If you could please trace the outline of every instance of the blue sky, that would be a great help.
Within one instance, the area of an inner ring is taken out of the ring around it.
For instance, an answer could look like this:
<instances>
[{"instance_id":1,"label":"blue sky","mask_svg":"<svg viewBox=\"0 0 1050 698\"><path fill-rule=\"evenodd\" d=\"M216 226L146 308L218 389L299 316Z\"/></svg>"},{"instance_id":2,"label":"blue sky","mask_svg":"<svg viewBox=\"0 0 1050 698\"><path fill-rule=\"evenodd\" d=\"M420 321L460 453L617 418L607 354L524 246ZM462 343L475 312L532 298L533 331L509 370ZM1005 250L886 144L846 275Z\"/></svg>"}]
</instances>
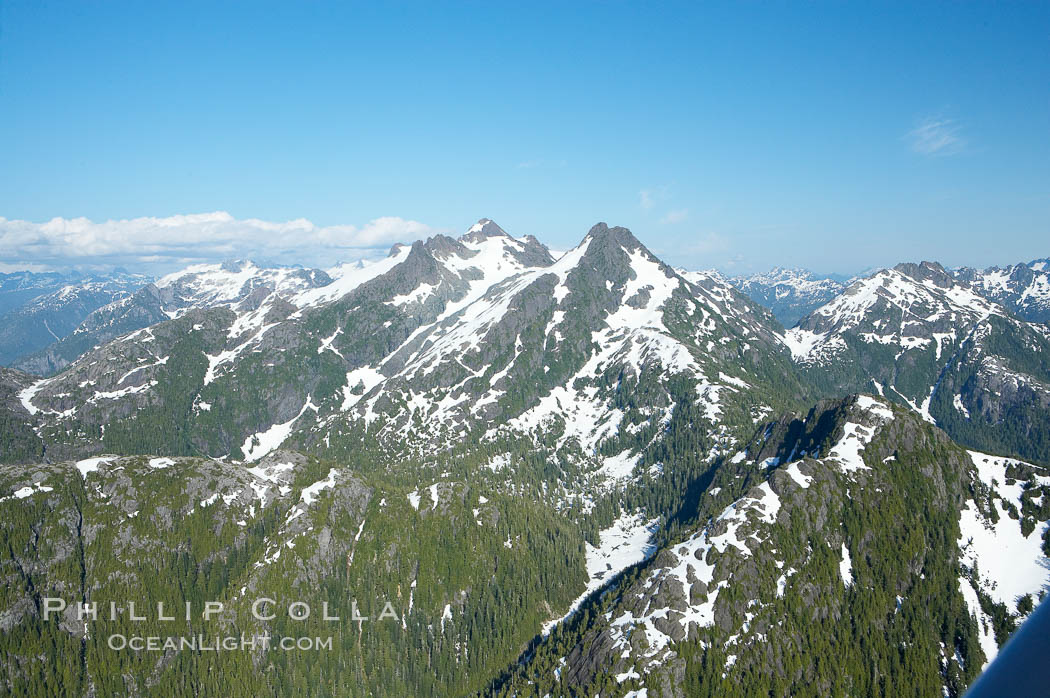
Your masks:
<instances>
[{"instance_id":1,"label":"blue sky","mask_svg":"<svg viewBox=\"0 0 1050 698\"><path fill-rule=\"evenodd\" d=\"M745 273L785 264L846 273L905 260L936 259L950 265L1000 264L1050 255L1050 3L782 3L373 3L63 3L4 1L0 9L0 264L180 263L195 256L248 255L313 264L368 253L393 241L438 231L461 232L485 215L515 234L534 234L554 248L569 248L598 220L626 226L672 264ZM219 244L187 250L195 218L162 225L154 219L227 211L219 228L204 228L203 237L237 229ZM310 233L289 246L291 225L308 218Z\"/></svg>"}]
</instances>

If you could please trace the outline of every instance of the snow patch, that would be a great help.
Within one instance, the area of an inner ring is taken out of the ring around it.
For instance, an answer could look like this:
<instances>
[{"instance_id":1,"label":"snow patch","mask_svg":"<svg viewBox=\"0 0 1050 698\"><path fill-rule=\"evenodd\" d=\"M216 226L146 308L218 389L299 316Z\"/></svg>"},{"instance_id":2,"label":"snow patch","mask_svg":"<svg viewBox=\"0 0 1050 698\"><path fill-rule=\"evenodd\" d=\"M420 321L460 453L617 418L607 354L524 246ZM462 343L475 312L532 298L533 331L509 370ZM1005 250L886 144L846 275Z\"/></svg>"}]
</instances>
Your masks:
<instances>
[{"instance_id":1,"label":"snow patch","mask_svg":"<svg viewBox=\"0 0 1050 698\"><path fill-rule=\"evenodd\" d=\"M852 565L850 553L844 542L841 547L841 557L839 569L843 582L846 587L853 585L854 581L852 570Z\"/></svg>"},{"instance_id":2,"label":"snow patch","mask_svg":"<svg viewBox=\"0 0 1050 698\"><path fill-rule=\"evenodd\" d=\"M280 424L275 424L266 430L247 437L242 446L242 451L245 455L245 461L250 462L257 461L280 446L289 436L296 421L303 416L308 408L316 412L318 408L313 404L309 395L307 400L297 415L287 422Z\"/></svg>"},{"instance_id":3,"label":"snow patch","mask_svg":"<svg viewBox=\"0 0 1050 698\"><path fill-rule=\"evenodd\" d=\"M781 340L788 348L794 360L799 361L810 358L814 351L823 341L827 339L828 335L815 333L801 328L794 328L787 331Z\"/></svg>"},{"instance_id":4,"label":"snow patch","mask_svg":"<svg viewBox=\"0 0 1050 698\"><path fill-rule=\"evenodd\" d=\"M418 511L421 499L420 491L414 491L407 494L407 498L410 504L414 509Z\"/></svg>"},{"instance_id":5,"label":"snow patch","mask_svg":"<svg viewBox=\"0 0 1050 698\"><path fill-rule=\"evenodd\" d=\"M795 461L782 468L799 486L805 489L810 487L810 486L814 477L803 474L799 468L799 466L802 461Z\"/></svg>"},{"instance_id":6,"label":"snow patch","mask_svg":"<svg viewBox=\"0 0 1050 698\"><path fill-rule=\"evenodd\" d=\"M117 459L117 456L101 456L78 461L75 465L82 475L82 477L86 479L88 473L98 471L99 467L102 463L109 463Z\"/></svg>"},{"instance_id":7,"label":"snow patch","mask_svg":"<svg viewBox=\"0 0 1050 698\"><path fill-rule=\"evenodd\" d=\"M12 495L4 497L0 497L0 501L3 501L11 499L24 499L37 492L48 492L53 491L52 487L42 485L39 481L30 486L25 486L15 491Z\"/></svg>"},{"instance_id":8,"label":"snow patch","mask_svg":"<svg viewBox=\"0 0 1050 698\"><path fill-rule=\"evenodd\" d=\"M844 424L843 429L843 435L833 447L827 457L837 460L843 472L852 472L871 469L864 463L861 453L874 436L878 428L877 426L866 426L851 421ZM866 395L858 395L855 404L870 416L876 418L880 426L893 419L892 410L884 404Z\"/></svg>"},{"instance_id":9,"label":"snow patch","mask_svg":"<svg viewBox=\"0 0 1050 698\"><path fill-rule=\"evenodd\" d=\"M1030 593L1037 597L1039 591L1050 586L1050 569L1042 552L1042 535L1048 526L1047 522L1040 522L1026 538L1022 533L1019 521L1012 519L997 499L993 504L997 509L1000 518L995 524L984 517L969 500L960 515L960 537L958 543L961 551L963 564L979 571L982 590L994 600L1013 609L1019 596Z\"/></svg>"},{"instance_id":10,"label":"snow patch","mask_svg":"<svg viewBox=\"0 0 1050 698\"><path fill-rule=\"evenodd\" d=\"M608 528L599 532L599 547L586 543L586 565L588 576L587 586L584 592L572 603L568 612L560 618L549 621L543 627L542 632L545 637L560 622L570 617L591 594L604 586L621 572L631 566L647 559L655 553L655 546L650 542L658 527L656 519L648 520L641 514L633 514L624 513Z\"/></svg>"},{"instance_id":11,"label":"snow patch","mask_svg":"<svg viewBox=\"0 0 1050 698\"><path fill-rule=\"evenodd\" d=\"M615 480L625 479L630 477L642 454L631 455L631 450L627 449L619 454L611 457L605 458L603 465L598 472L605 477Z\"/></svg>"}]
</instances>

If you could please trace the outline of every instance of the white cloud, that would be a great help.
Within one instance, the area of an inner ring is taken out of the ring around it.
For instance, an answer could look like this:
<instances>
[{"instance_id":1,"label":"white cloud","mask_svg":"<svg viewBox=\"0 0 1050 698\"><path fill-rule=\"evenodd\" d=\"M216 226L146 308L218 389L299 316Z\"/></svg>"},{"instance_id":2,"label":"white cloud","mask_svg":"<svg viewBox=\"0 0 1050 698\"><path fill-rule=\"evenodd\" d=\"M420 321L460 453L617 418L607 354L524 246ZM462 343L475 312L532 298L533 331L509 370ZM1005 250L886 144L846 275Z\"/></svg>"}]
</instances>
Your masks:
<instances>
[{"instance_id":1,"label":"white cloud","mask_svg":"<svg viewBox=\"0 0 1050 698\"><path fill-rule=\"evenodd\" d=\"M640 206L644 209L651 209L655 204L653 191L646 189L639 192L639 200Z\"/></svg>"},{"instance_id":2,"label":"white cloud","mask_svg":"<svg viewBox=\"0 0 1050 698\"><path fill-rule=\"evenodd\" d=\"M682 222L688 217L688 209L671 210L658 221L662 224L674 224Z\"/></svg>"},{"instance_id":3,"label":"white cloud","mask_svg":"<svg viewBox=\"0 0 1050 698\"><path fill-rule=\"evenodd\" d=\"M25 272L33 272L35 273L51 271L50 267L46 265L22 263L8 263L0 261L0 274L4 273Z\"/></svg>"},{"instance_id":4,"label":"white cloud","mask_svg":"<svg viewBox=\"0 0 1050 698\"><path fill-rule=\"evenodd\" d=\"M276 222L253 219L237 219L224 211L159 218L152 217L94 222L86 218L55 218L44 223L0 218L0 248L4 252L0 264L25 268L32 265L57 267L99 264L178 264L236 258L250 258L277 263L328 266L332 263L374 255L375 250L399 242L410 242L437 232L426 224L397 217L380 217L360 226L350 225L318 226L306 219Z\"/></svg>"},{"instance_id":5,"label":"white cloud","mask_svg":"<svg viewBox=\"0 0 1050 698\"><path fill-rule=\"evenodd\" d=\"M937 117L926 117L917 126L906 134L906 139L914 152L929 156L943 156L950 155L960 152L965 145L965 141L961 135L961 127L957 120Z\"/></svg>"}]
</instances>

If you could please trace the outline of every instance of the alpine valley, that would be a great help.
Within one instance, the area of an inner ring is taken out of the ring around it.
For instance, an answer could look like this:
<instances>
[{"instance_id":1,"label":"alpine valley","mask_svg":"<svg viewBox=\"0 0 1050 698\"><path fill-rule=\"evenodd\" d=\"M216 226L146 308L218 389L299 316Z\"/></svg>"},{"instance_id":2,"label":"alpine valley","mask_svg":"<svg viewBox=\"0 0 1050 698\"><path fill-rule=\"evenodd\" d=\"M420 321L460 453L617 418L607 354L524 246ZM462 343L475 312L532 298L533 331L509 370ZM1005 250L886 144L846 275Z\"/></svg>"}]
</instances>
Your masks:
<instances>
[{"instance_id":1,"label":"alpine valley","mask_svg":"<svg viewBox=\"0 0 1050 698\"><path fill-rule=\"evenodd\" d=\"M1050 261L979 270L910 262L850 280L788 269L748 278L671 268L626 229L598 223L575 248L556 256L533 236L514 237L484 218L462 235L394 246L385 260L319 269L266 268L246 261L197 266L160 278L5 274L0 350L0 693L29 696L808 696L961 696L1050 587ZM234 650L114 648L113 638L261 638L276 644ZM330 639L330 646L281 648L276 638ZM262 598L279 612L257 613Z\"/></svg>"}]
</instances>

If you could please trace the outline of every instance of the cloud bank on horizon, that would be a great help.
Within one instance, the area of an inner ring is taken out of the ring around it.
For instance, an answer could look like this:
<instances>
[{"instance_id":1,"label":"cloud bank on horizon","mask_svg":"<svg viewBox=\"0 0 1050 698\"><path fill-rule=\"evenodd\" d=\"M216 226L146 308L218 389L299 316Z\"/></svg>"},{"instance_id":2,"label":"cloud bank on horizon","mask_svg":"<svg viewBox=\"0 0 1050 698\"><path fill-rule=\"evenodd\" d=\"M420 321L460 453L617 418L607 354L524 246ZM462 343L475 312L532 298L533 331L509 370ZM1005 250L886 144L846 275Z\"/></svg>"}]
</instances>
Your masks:
<instances>
[{"instance_id":1,"label":"cloud bank on horizon","mask_svg":"<svg viewBox=\"0 0 1050 698\"><path fill-rule=\"evenodd\" d=\"M273 222L253 218L239 219L224 211L208 213L112 220L95 222L87 218L55 218L42 223L0 217L0 269L61 270L72 268L147 267L162 271L195 263L247 258L271 264L325 268L341 262L380 256L394 243L409 242L440 232L427 224L394 216L376 218L362 225L319 226L304 218L281 222Z\"/></svg>"}]
</instances>

